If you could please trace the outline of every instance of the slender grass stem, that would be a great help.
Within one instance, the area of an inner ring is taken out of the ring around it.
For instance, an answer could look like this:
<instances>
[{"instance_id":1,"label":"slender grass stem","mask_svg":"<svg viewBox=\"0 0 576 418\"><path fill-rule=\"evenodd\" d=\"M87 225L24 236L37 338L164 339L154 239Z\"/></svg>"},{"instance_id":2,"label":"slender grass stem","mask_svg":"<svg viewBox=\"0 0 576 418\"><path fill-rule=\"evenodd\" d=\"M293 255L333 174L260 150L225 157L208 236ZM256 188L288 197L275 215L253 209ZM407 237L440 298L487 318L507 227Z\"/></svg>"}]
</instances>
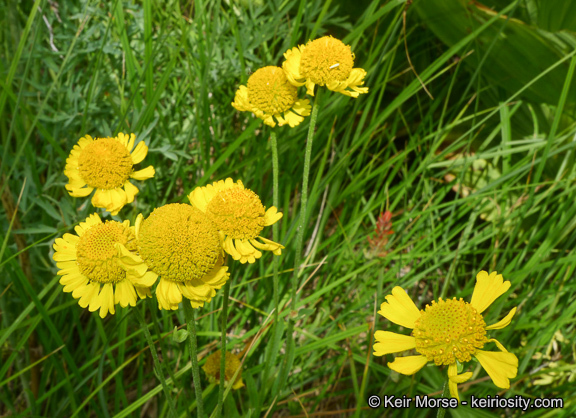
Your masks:
<instances>
[{"instance_id":1,"label":"slender grass stem","mask_svg":"<svg viewBox=\"0 0 576 418\"><path fill-rule=\"evenodd\" d=\"M204 418L204 413L202 391L199 370L197 351L197 346L195 316L194 310L188 301L184 299L183 303L184 307L184 312L187 323L188 336L188 340L191 360L193 380L195 390L197 406L197 414L198 418Z\"/></svg>"},{"instance_id":2,"label":"slender grass stem","mask_svg":"<svg viewBox=\"0 0 576 418\"><path fill-rule=\"evenodd\" d=\"M223 402L224 397L225 377L226 342L227 320L227 313L229 297L230 281L228 280L224 286L224 290L222 307L221 318L221 327L220 370L220 378L218 396L218 402L216 412L216 417L220 417L222 412Z\"/></svg>"},{"instance_id":3,"label":"slender grass stem","mask_svg":"<svg viewBox=\"0 0 576 418\"><path fill-rule=\"evenodd\" d=\"M270 135L271 141L272 160L273 180L273 206L278 209L279 205L279 164L278 157L277 138L275 130L272 130ZM273 262L273 299L275 311L274 312L274 325L275 327L278 321L279 299L279 275L278 277L279 263L280 259L278 257L274 257ZM272 225L273 239L274 242L278 242L279 238L279 228L278 221Z\"/></svg>"},{"instance_id":4,"label":"slender grass stem","mask_svg":"<svg viewBox=\"0 0 576 418\"><path fill-rule=\"evenodd\" d=\"M157 351L153 340L149 331L148 326L138 308L133 309L136 315L136 317L143 331L149 347L150 351L152 355L154 366L157 376L161 383L170 411L172 417L177 417L176 408L165 380L161 367Z\"/></svg>"},{"instance_id":5,"label":"slender grass stem","mask_svg":"<svg viewBox=\"0 0 576 418\"><path fill-rule=\"evenodd\" d=\"M308 197L308 187L312 149L315 127L319 110L319 104L321 93L321 89L317 90L311 115L306 144L301 196L301 205L298 223L296 241L295 259L294 270L292 278L292 310L296 312L297 304L297 298L298 278L300 271L300 266L302 255L304 233L306 225L306 221Z\"/></svg>"}]
</instances>

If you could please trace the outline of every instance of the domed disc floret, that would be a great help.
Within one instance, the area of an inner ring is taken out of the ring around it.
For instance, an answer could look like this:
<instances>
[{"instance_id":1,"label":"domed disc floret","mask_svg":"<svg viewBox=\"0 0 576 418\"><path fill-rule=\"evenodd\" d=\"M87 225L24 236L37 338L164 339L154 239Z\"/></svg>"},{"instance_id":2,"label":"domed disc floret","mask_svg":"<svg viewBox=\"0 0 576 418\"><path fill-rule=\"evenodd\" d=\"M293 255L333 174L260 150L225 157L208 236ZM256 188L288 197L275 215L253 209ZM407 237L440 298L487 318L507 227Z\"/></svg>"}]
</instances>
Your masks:
<instances>
[{"instance_id":1,"label":"domed disc floret","mask_svg":"<svg viewBox=\"0 0 576 418\"><path fill-rule=\"evenodd\" d=\"M427 357L428 361L434 361L436 365L447 365L454 364L456 360L460 362L466 362L471 360L471 355L484 346L488 341L486 334L486 324L483 318L472 305L456 298L445 300L440 298L438 302L433 301L431 305L427 305L420 318L416 320L413 332L416 342L416 351Z\"/></svg>"},{"instance_id":2,"label":"domed disc floret","mask_svg":"<svg viewBox=\"0 0 576 418\"><path fill-rule=\"evenodd\" d=\"M223 190L216 194L212 200L207 205L206 213L214 223L218 230L222 231L228 236L234 239L252 239L257 238L265 225L265 209L256 193L248 189L233 188L231 189Z\"/></svg>"},{"instance_id":3,"label":"domed disc floret","mask_svg":"<svg viewBox=\"0 0 576 418\"><path fill-rule=\"evenodd\" d=\"M101 138L100 140L92 142L85 147L79 156L78 163L79 174L88 186L99 189L113 189L123 186L130 176L132 172L133 162L130 154L126 147L113 138Z\"/></svg>"},{"instance_id":4,"label":"domed disc floret","mask_svg":"<svg viewBox=\"0 0 576 418\"><path fill-rule=\"evenodd\" d=\"M126 270L119 265L117 251L115 244L118 243L123 245L130 251L135 250L135 238L133 233L130 229L119 223L114 221L107 221L106 223L102 223L95 226L86 231L80 238L77 245L77 260L79 271L90 280L100 283L116 283L126 278Z\"/></svg>"},{"instance_id":5,"label":"domed disc floret","mask_svg":"<svg viewBox=\"0 0 576 418\"><path fill-rule=\"evenodd\" d=\"M354 65L354 56L350 48L341 41L330 36L325 36L308 43L302 54L300 69L302 76L309 79L314 83L322 86L331 81L344 81L348 79Z\"/></svg>"},{"instance_id":6,"label":"domed disc floret","mask_svg":"<svg viewBox=\"0 0 576 418\"><path fill-rule=\"evenodd\" d=\"M181 204L169 204L154 210L150 216L142 222L138 235L138 246L141 256L150 269L163 279L178 283L182 283L201 279L213 269L221 256L221 246L218 232L215 226L206 215L199 210L189 205Z\"/></svg>"},{"instance_id":7,"label":"domed disc floret","mask_svg":"<svg viewBox=\"0 0 576 418\"><path fill-rule=\"evenodd\" d=\"M247 84L248 92L248 97L251 103L255 108L272 115L280 114L292 108L297 99L297 88L290 84L281 68L272 66L268 66L258 70L250 76Z\"/></svg>"}]
</instances>

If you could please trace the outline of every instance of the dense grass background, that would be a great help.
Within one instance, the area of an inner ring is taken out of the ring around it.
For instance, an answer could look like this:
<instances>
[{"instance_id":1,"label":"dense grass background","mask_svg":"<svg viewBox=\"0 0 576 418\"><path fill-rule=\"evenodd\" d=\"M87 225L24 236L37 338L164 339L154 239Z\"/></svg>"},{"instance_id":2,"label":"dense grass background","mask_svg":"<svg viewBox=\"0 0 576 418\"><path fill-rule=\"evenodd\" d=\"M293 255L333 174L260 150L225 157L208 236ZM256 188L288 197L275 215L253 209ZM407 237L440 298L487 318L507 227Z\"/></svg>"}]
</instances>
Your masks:
<instances>
[{"instance_id":1,"label":"dense grass background","mask_svg":"<svg viewBox=\"0 0 576 418\"><path fill-rule=\"evenodd\" d=\"M247 113L239 113L230 106L236 88L261 66L281 64L284 50L329 33L352 45L358 67L366 68L369 93L356 99L325 91L313 149L304 263L299 279L299 311L293 319L294 350L287 347L288 307L308 119L296 129L277 128L280 158L280 237L286 249L280 259L281 312L278 327L272 327L272 254L265 254L256 265L232 265L227 345L235 352L244 352L243 378L247 386L226 396L223 416L385 416L399 413L367 408L367 395L440 395L447 371L431 365L412 377L400 376L385 366L388 359L372 357L373 330L403 331L374 313L395 284L406 288L419 307L441 296L470 298L478 270L499 271L513 286L487 310L487 323L494 323L514 306L519 308L511 326L491 333L521 360L517 377L505 393L496 388L477 363L471 363L474 377L460 387L461 398L493 395L564 398L564 410L529 410L526 416L572 416L576 413L575 320L576 171L574 152L576 145L576 5L558 0L492 0L472 5L463 0L389 1L348 0L110 1L4 1L0 6L0 98L2 234L0 253L0 416L168 416L168 409L144 336L129 308L103 320L83 309L59 286L51 244L94 210L86 199L72 199L65 191L64 162L71 148L82 135L103 136L132 131L151 148L145 163L156 167L156 178L142 183L135 204L124 208L117 219L131 219L168 202L187 202L186 195L196 186L231 176L258 193L267 207L273 203L269 140L270 129ZM182 312L159 311L150 299L136 306L149 322L180 417L195 414L188 348L172 339L174 328L186 324ZM221 293L198 312L200 363L219 346ZM379 213L390 209L394 231L383 254L369 245ZM517 416L518 410L473 410L462 407L450 412L453 416ZM217 390L202 374L206 412L216 408ZM429 416L436 411L406 410L405 416Z\"/></svg>"}]
</instances>

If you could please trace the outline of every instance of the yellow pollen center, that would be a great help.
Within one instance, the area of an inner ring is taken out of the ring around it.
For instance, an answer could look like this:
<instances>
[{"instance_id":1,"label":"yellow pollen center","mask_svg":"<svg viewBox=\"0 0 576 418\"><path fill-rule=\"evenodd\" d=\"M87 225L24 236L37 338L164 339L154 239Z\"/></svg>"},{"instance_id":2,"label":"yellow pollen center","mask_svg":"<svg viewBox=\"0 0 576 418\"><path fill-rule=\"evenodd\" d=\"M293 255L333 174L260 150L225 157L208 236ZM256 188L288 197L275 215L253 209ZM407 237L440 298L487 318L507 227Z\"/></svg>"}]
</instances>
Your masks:
<instances>
[{"instance_id":1,"label":"yellow pollen center","mask_svg":"<svg viewBox=\"0 0 576 418\"><path fill-rule=\"evenodd\" d=\"M134 233L131 230L120 223L115 221L108 221L105 223L96 225L87 230L80 238L76 247L77 255L77 262L81 273L93 281L101 283L116 283L126 278L126 271L117 263L117 250L113 244L118 243L123 244L128 250L132 251L136 250Z\"/></svg>"},{"instance_id":2,"label":"yellow pollen center","mask_svg":"<svg viewBox=\"0 0 576 418\"><path fill-rule=\"evenodd\" d=\"M236 239L252 239L257 238L265 225L265 209L261 202L259 197L252 191L247 189L234 188L221 191L213 197L207 206L206 213L213 221L218 229L231 238Z\"/></svg>"},{"instance_id":3,"label":"yellow pollen center","mask_svg":"<svg viewBox=\"0 0 576 418\"><path fill-rule=\"evenodd\" d=\"M138 246L141 256L150 269L164 279L180 283L200 279L211 271L221 256L220 238L217 229L207 216L199 210L189 205L183 204L169 204L154 210L150 216L142 222L139 232Z\"/></svg>"},{"instance_id":4,"label":"yellow pollen center","mask_svg":"<svg viewBox=\"0 0 576 418\"><path fill-rule=\"evenodd\" d=\"M415 323L415 327L412 334L416 340L416 351L427 357L428 361L434 361L436 365L445 365L454 364L456 360L460 362L470 361L472 355L488 341L486 334L486 324L482 316L468 303L455 298L445 301L440 298L438 302L433 301L431 305L427 305L421 316Z\"/></svg>"},{"instance_id":5,"label":"yellow pollen center","mask_svg":"<svg viewBox=\"0 0 576 418\"><path fill-rule=\"evenodd\" d=\"M282 68L273 66L268 66L258 70L250 76L247 85L249 102L256 108L268 114L274 115L279 114L288 110L293 106L297 99L297 88L289 83Z\"/></svg>"},{"instance_id":6,"label":"yellow pollen center","mask_svg":"<svg viewBox=\"0 0 576 418\"><path fill-rule=\"evenodd\" d=\"M212 381L220 381L220 370L221 352L222 351L218 350L207 358L203 369ZM225 382L230 381L236 372L241 366L241 362L238 356L230 352L226 352L225 359ZM239 373L237 380L240 375Z\"/></svg>"},{"instance_id":7,"label":"yellow pollen center","mask_svg":"<svg viewBox=\"0 0 576 418\"><path fill-rule=\"evenodd\" d=\"M354 56L350 48L341 41L330 36L325 36L308 43L302 53L300 65L300 72L304 77L309 79L316 84L323 86L328 82L335 81L343 81L348 79L354 64Z\"/></svg>"},{"instance_id":8,"label":"yellow pollen center","mask_svg":"<svg viewBox=\"0 0 576 418\"><path fill-rule=\"evenodd\" d=\"M94 141L86 146L82 151L79 157L79 170L81 178L91 187L101 189L114 189L123 186L126 181L132 172L133 162L130 154L127 148L113 138L102 138Z\"/></svg>"}]
</instances>

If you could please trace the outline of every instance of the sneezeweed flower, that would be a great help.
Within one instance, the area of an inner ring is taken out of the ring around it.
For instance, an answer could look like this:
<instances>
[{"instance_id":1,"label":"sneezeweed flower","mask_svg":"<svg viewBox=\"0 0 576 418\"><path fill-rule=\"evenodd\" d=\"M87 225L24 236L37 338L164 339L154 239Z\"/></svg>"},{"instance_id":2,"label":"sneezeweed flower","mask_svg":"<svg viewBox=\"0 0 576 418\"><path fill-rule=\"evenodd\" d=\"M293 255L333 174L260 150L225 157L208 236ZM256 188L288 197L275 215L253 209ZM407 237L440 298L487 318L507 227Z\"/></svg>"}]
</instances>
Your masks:
<instances>
[{"instance_id":1,"label":"sneezeweed flower","mask_svg":"<svg viewBox=\"0 0 576 418\"><path fill-rule=\"evenodd\" d=\"M221 351L219 350L207 357L204 367L202 367L211 383L219 384L220 380L220 371ZM230 352L225 352L225 383L229 384L237 370L241 368L241 362L238 356ZM237 390L244 386L241 375L241 370L240 370L233 384L232 388Z\"/></svg>"},{"instance_id":2,"label":"sneezeweed flower","mask_svg":"<svg viewBox=\"0 0 576 418\"><path fill-rule=\"evenodd\" d=\"M86 197L96 190L91 201L93 206L106 209L116 216L125 204L132 203L140 190L129 181L130 178L137 180L145 180L153 177L156 170L151 166L135 172L133 166L143 161L149 149L142 140L134 149L135 134L126 135L120 132L116 138L98 138L94 139L88 135L80 139L74 146L67 159L64 173L70 181L65 186L71 196L78 197Z\"/></svg>"},{"instance_id":3,"label":"sneezeweed flower","mask_svg":"<svg viewBox=\"0 0 576 418\"><path fill-rule=\"evenodd\" d=\"M330 36L326 36L288 50L284 55L285 59L282 66L289 81L295 86L306 85L308 95L314 96L314 85L325 86L330 90L355 98L364 93L368 93L368 87L362 87L367 72L360 68L354 68L354 56L350 47L339 40Z\"/></svg>"},{"instance_id":4,"label":"sneezeweed flower","mask_svg":"<svg viewBox=\"0 0 576 418\"><path fill-rule=\"evenodd\" d=\"M77 235L67 233L61 238L57 238L53 246L55 252L52 258L57 262L58 274L62 276L60 282L64 287L64 292L72 292L72 296L79 301L80 306L92 312L100 309L99 314L103 319L108 313L115 314L114 305L120 303L121 307L136 306L137 294L140 298L151 297L149 287L155 282L155 276L150 273L140 257L135 253L136 247L135 232L129 221L120 222L110 221L103 223L96 212L74 228Z\"/></svg>"},{"instance_id":5,"label":"sneezeweed flower","mask_svg":"<svg viewBox=\"0 0 576 418\"><path fill-rule=\"evenodd\" d=\"M188 196L192 205L208 215L222 235L224 251L243 264L247 262L252 263L262 256L261 251L271 251L276 255L280 255L284 246L259 236L264 227L275 223L284 216L273 205L266 210L258 196L253 191L246 189L240 179L235 183L230 177L224 181L220 180L204 187L196 187Z\"/></svg>"},{"instance_id":6,"label":"sneezeweed flower","mask_svg":"<svg viewBox=\"0 0 576 418\"><path fill-rule=\"evenodd\" d=\"M393 370L404 375L413 375L431 360L437 365L448 365L449 388L451 396L459 400L456 384L465 382L472 376L472 372L458 374L458 364L472 360L471 356L475 357L487 372L496 386L506 389L510 387L509 379L517 376L518 358L512 353L507 352L501 343L486 336L486 331L504 328L509 325L516 311L515 307L500 321L487 327L481 313L511 287L509 281L503 282L503 277L495 272L488 274L485 270L476 275L477 280L470 303L454 299L434 301L423 310L419 310L411 299L401 287L395 287L382 305L378 313L393 322L406 328L413 329L412 336L408 336L386 331L375 331L374 355L378 356L413 349L420 355L399 357L387 365ZM501 352L494 352L481 350L488 342L494 342Z\"/></svg>"},{"instance_id":7,"label":"sneezeweed flower","mask_svg":"<svg viewBox=\"0 0 576 418\"><path fill-rule=\"evenodd\" d=\"M240 86L236 93L232 106L239 111L248 111L253 113L268 125L274 128L277 120L279 127L287 124L291 127L295 127L303 121L305 116L310 115L311 107L308 99L298 99L297 88L289 82L282 68L273 66L269 66L259 69L250 76L246 86Z\"/></svg>"},{"instance_id":8,"label":"sneezeweed flower","mask_svg":"<svg viewBox=\"0 0 576 418\"><path fill-rule=\"evenodd\" d=\"M220 238L216 227L204 213L187 204L168 204L154 210L148 218L144 219L142 215L138 216L136 222L136 234L139 253L148 267L153 273L155 278L161 277L155 292L160 309L177 310L183 296L188 299L193 308L198 308L215 296L216 290L221 288L229 277L228 268L223 265L223 255Z\"/></svg>"}]
</instances>

